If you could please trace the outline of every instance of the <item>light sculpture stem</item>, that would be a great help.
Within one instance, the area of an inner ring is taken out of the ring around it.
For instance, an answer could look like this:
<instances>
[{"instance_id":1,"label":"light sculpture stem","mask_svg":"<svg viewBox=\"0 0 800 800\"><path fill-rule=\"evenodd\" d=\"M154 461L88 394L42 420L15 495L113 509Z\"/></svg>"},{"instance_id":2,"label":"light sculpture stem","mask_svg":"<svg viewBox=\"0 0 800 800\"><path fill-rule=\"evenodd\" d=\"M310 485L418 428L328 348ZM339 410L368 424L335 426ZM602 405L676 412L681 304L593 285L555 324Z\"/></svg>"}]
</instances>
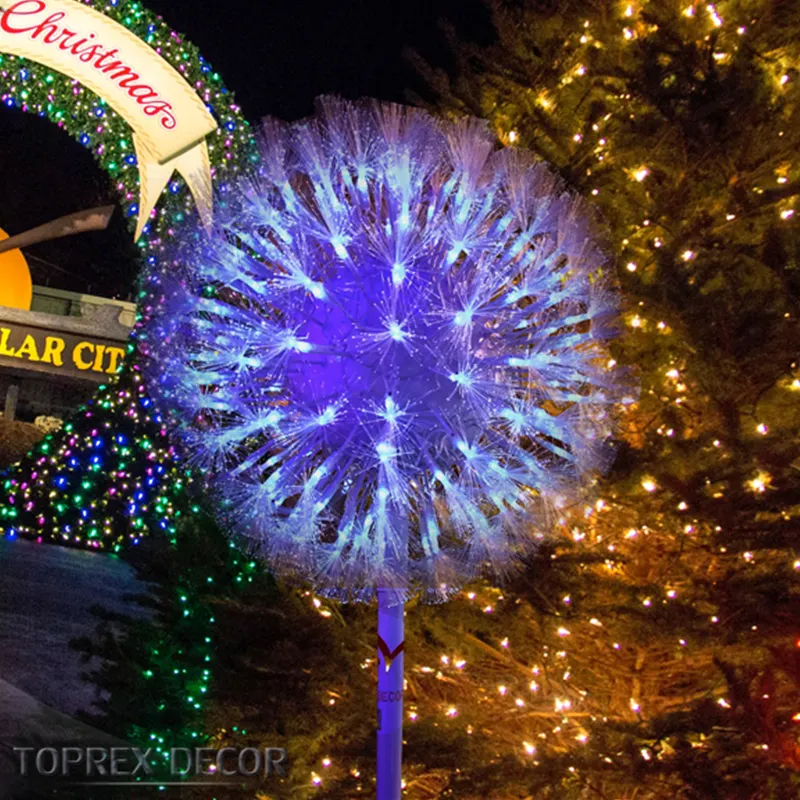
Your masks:
<instances>
[{"instance_id":1,"label":"light sculpture stem","mask_svg":"<svg viewBox=\"0 0 800 800\"><path fill-rule=\"evenodd\" d=\"M377 800L400 800L402 780L403 700L404 678L404 604L399 601L397 591L390 589L378 589L378 683L377 706Z\"/></svg>"}]
</instances>

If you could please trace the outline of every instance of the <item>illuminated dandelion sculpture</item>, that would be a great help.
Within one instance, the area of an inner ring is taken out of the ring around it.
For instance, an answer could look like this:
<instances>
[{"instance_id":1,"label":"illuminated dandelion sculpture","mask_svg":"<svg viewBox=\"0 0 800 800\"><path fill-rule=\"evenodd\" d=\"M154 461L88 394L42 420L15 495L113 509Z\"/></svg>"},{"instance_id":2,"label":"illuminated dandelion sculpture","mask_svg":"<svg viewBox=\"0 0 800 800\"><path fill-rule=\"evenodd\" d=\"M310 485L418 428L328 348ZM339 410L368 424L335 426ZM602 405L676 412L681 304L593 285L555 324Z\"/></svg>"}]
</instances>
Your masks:
<instances>
[{"instance_id":1,"label":"illuminated dandelion sculpture","mask_svg":"<svg viewBox=\"0 0 800 800\"><path fill-rule=\"evenodd\" d=\"M379 600L379 798L400 797L403 602L413 590L442 600L488 565L498 570L522 556L568 489L603 463L615 405L623 399L605 347L615 315L613 296L603 278L603 256L592 240L591 218L580 201L565 192L550 170L523 151L499 148L487 128L477 121L441 122L418 110L324 99L315 119L292 125L266 123L260 173L224 199L217 235L184 248L146 334L153 388L175 410L191 458L210 475L228 526L249 540L276 571L311 579L318 591L344 599Z\"/></svg>"}]
</instances>

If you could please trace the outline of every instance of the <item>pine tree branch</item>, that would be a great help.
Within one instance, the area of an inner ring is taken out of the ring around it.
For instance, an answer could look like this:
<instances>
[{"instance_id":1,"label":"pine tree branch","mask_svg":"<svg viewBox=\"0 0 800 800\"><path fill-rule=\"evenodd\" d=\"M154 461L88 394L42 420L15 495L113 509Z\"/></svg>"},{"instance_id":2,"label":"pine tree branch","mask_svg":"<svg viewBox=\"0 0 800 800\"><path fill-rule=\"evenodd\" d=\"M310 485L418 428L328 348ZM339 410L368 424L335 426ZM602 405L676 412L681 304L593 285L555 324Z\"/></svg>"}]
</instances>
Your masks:
<instances>
[{"instance_id":1,"label":"pine tree branch","mask_svg":"<svg viewBox=\"0 0 800 800\"><path fill-rule=\"evenodd\" d=\"M459 628L459 637L482 651L494 659L514 669L514 671L520 673L530 680L531 672L531 667L523 664L517 661L506 652L502 652L498 650L462 628Z\"/></svg>"}]
</instances>

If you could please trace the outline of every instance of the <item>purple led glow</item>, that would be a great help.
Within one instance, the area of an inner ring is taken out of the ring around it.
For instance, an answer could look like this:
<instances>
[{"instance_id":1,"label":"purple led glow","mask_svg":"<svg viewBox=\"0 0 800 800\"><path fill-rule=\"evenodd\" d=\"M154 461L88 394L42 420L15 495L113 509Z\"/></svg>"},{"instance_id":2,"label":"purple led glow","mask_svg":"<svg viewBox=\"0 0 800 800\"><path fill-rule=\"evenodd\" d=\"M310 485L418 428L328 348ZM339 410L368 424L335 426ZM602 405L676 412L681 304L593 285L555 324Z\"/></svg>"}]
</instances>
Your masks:
<instances>
[{"instance_id":1,"label":"purple led glow","mask_svg":"<svg viewBox=\"0 0 800 800\"><path fill-rule=\"evenodd\" d=\"M614 406L624 400L622 383L605 350L617 309L603 274L604 256L594 242L592 216L580 200L566 192L549 169L524 151L500 148L482 122L440 122L420 110L327 98L314 119L292 125L266 122L259 173L221 197L217 231L210 240L199 233L177 254L174 278L166 282L143 341L151 389L173 412L193 463L209 474L226 522L278 571L311 579L319 591L344 599L373 599L377 588L424 592L431 599L443 599L487 566L500 571L533 546L550 514L584 476L605 465Z\"/></svg>"}]
</instances>

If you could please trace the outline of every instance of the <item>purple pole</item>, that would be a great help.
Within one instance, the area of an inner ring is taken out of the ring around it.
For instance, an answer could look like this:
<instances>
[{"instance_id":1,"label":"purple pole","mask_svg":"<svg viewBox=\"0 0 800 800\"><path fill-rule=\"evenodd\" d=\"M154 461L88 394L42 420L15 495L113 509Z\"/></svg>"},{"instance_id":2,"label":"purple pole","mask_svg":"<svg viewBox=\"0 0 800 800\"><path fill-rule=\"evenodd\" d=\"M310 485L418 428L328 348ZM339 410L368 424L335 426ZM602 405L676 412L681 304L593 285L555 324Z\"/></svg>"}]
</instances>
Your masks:
<instances>
[{"instance_id":1,"label":"purple pole","mask_svg":"<svg viewBox=\"0 0 800 800\"><path fill-rule=\"evenodd\" d=\"M377 800L401 800L402 762L404 669L404 606L395 590L378 588L378 684L377 707Z\"/></svg>"}]
</instances>

